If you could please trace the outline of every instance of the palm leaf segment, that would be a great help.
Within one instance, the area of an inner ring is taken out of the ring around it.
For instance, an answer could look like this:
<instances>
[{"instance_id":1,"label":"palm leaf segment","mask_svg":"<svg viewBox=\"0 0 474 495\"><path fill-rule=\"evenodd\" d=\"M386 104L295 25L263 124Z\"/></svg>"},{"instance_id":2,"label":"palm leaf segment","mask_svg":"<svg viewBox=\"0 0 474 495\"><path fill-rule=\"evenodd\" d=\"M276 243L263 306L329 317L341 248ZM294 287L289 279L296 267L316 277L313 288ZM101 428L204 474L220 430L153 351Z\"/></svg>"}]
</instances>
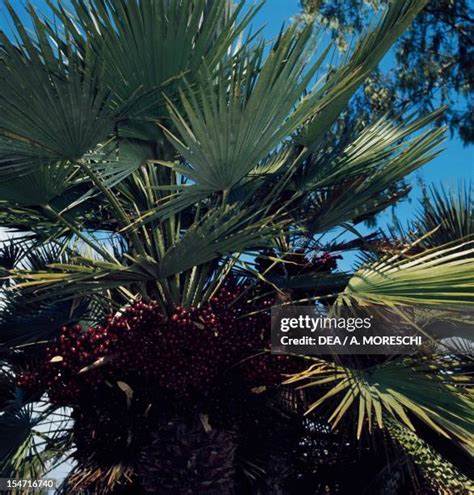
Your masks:
<instances>
[{"instance_id":1,"label":"palm leaf segment","mask_svg":"<svg viewBox=\"0 0 474 495\"><path fill-rule=\"evenodd\" d=\"M344 292L340 297L340 303L348 303L352 302L394 305L418 305L441 306L465 305L473 302L472 288L474 281L474 259L473 240L467 242L433 248L414 256L395 255L363 268L356 272Z\"/></svg>"},{"instance_id":2,"label":"palm leaf segment","mask_svg":"<svg viewBox=\"0 0 474 495\"><path fill-rule=\"evenodd\" d=\"M357 434L359 438L365 425L371 430L373 424L377 424L381 429L384 425L384 416L388 415L405 424L409 429L414 430L414 426L408 415L415 415L445 437L451 435L463 442L467 448L471 449L474 432L472 428L472 410L468 398L455 388L456 380L451 380L427 373L430 369L426 363L419 364L407 361L391 361L374 369L358 370L322 361L316 363L302 373L289 378L286 383L306 382L301 388L315 387L324 384L332 384L328 392L312 404L308 410L307 415L336 396L340 398L328 420L335 428L352 406L358 412L357 427ZM432 362L432 370L437 368Z\"/></svg>"}]
</instances>

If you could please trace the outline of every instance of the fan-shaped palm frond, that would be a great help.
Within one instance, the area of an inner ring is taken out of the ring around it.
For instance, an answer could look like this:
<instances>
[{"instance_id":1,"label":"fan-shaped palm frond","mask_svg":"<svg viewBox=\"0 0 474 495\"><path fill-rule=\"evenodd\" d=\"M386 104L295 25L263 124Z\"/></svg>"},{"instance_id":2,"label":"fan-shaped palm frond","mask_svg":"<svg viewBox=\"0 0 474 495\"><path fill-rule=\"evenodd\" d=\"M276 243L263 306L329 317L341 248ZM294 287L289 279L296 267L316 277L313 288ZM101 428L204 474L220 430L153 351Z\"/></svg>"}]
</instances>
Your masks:
<instances>
[{"instance_id":1,"label":"fan-shaped palm frond","mask_svg":"<svg viewBox=\"0 0 474 495\"><path fill-rule=\"evenodd\" d=\"M81 59L70 44L59 51L55 49L34 9L29 9L34 24L36 40L33 40L10 4L5 2L17 32L16 42L12 42L4 33L0 32L1 50L0 80L2 85L2 94L0 98L0 172L3 178L35 170L44 165L67 160L73 161L79 159L113 130L116 114L111 108L111 98L109 90L100 85L100 71L95 60L88 53Z\"/></svg>"},{"instance_id":2,"label":"fan-shaped palm frond","mask_svg":"<svg viewBox=\"0 0 474 495\"><path fill-rule=\"evenodd\" d=\"M318 104L319 110L324 116L316 115L300 135L299 140L302 144L312 147L316 147L320 140L330 128L351 97L354 92L368 75L377 65L395 41L407 28L416 16L426 5L426 1L410 2L390 2L384 16L378 22L373 29L367 32L365 36L359 39L350 59L333 74L328 83L320 92L321 98Z\"/></svg>"},{"instance_id":3,"label":"fan-shaped palm frond","mask_svg":"<svg viewBox=\"0 0 474 495\"><path fill-rule=\"evenodd\" d=\"M68 447L66 440L68 435L66 427L68 423L68 416L62 411L51 410L47 405L38 403L30 403L16 410L12 409L1 414L0 419L0 432L2 440L0 451L0 471L4 477L20 476L26 479L40 479L49 471L53 462L66 458Z\"/></svg>"},{"instance_id":4,"label":"fan-shaped palm frond","mask_svg":"<svg viewBox=\"0 0 474 495\"><path fill-rule=\"evenodd\" d=\"M191 166L179 170L207 189L220 191L229 190L259 163L286 137L290 135L309 118L314 110L311 96L307 96L300 101L309 82L324 60L324 55L305 73L306 64L310 54L308 45L313 31L309 27L299 33L295 25L280 37L260 68L261 52L257 52L252 59L239 61L228 76L224 73L220 76L217 88L202 89L197 98L188 88L188 95L182 94L183 115L171 104L170 111L173 122L179 133L179 138L168 132L171 141Z\"/></svg>"},{"instance_id":5,"label":"fan-shaped palm frond","mask_svg":"<svg viewBox=\"0 0 474 495\"><path fill-rule=\"evenodd\" d=\"M472 184L460 182L456 187L441 186L431 186L424 194L420 201L420 207L415 218L404 227L399 220L392 230L393 235L413 241L431 232L429 236L424 237L420 242L420 246L427 248L439 246L453 241L471 238L474 234L474 202Z\"/></svg>"},{"instance_id":6,"label":"fan-shaped palm frond","mask_svg":"<svg viewBox=\"0 0 474 495\"><path fill-rule=\"evenodd\" d=\"M73 39L76 47L82 54L87 52L89 45L101 65L105 84L113 93L115 102L129 103L132 98L134 103L128 106L130 117L142 117L139 125L129 126L125 121L121 124L124 128L123 132L131 137L146 136L156 136L156 126L142 126L153 117L161 117L164 107L163 93L174 95L185 77L190 81L197 78L202 67L215 69L247 26L260 6L252 6L243 13L244 2L240 1L234 5L214 0L179 0L172 2L165 0L136 0L130 1L94 0L86 4L78 0L72 0L72 11L60 5L52 7L57 17ZM50 33L55 33L54 27L50 27Z\"/></svg>"},{"instance_id":7,"label":"fan-shaped palm frond","mask_svg":"<svg viewBox=\"0 0 474 495\"><path fill-rule=\"evenodd\" d=\"M71 187L72 165L66 166L56 163L43 165L33 172L0 182L0 201L8 201L9 204L16 205L20 205L28 207L48 204L55 198L61 195L69 187Z\"/></svg>"},{"instance_id":8,"label":"fan-shaped palm frond","mask_svg":"<svg viewBox=\"0 0 474 495\"><path fill-rule=\"evenodd\" d=\"M316 363L303 372L289 378L285 383L305 382L302 388L330 385L327 392L311 405L305 414L309 414L323 404L331 400L337 404L328 420L334 429L351 409L358 410L357 434L359 438L366 423L370 429L376 423L381 429L384 425L384 415L389 414L412 430L415 430L409 415L416 416L440 434L447 436L451 435L464 443L467 449L471 449L474 434L473 425L473 412L467 397L456 387L457 383L455 378L435 374L430 375L417 368L417 363L410 360L393 360L373 368L359 370L316 359Z\"/></svg>"},{"instance_id":9,"label":"fan-shaped palm frond","mask_svg":"<svg viewBox=\"0 0 474 495\"><path fill-rule=\"evenodd\" d=\"M413 256L400 254L383 258L370 265L360 268L349 281L344 293L340 295L340 301L346 303L354 302L393 305L436 305L440 306L465 305L472 304L473 299L472 288L474 281L474 260L472 256L474 252L472 240L463 243L429 249ZM409 247L404 250L409 251Z\"/></svg>"}]
</instances>

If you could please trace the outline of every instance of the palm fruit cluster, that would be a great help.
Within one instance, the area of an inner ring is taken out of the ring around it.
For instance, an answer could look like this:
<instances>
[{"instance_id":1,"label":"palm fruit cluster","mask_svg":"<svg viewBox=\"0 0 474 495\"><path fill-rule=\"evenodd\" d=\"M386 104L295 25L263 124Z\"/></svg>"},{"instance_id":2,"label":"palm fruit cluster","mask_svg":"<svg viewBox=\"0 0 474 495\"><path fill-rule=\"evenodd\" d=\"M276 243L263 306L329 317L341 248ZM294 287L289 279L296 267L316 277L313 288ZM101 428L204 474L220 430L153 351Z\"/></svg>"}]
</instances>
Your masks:
<instances>
[{"instance_id":1,"label":"palm fruit cluster","mask_svg":"<svg viewBox=\"0 0 474 495\"><path fill-rule=\"evenodd\" d=\"M206 410L213 426L226 429L229 424L246 423L246 408L251 397L261 397L263 391L277 390L275 386L281 383L285 374L297 371L294 359L270 354L270 310L273 300L252 297L246 287L227 286L201 307L177 307L166 316L157 302L137 302L119 314L109 316L103 325L85 328L79 325L62 328L57 339L47 347L45 360L36 369L20 376L18 384L35 394L47 393L53 405L71 407L72 431L75 445L74 458L82 465L92 461L103 469L127 458L133 464L150 441L152 432L172 414L181 413L179 405L185 403L187 410Z\"/></svg>"},{"instance_id":2,"label":"palm fruit cluster","mask_svg":"<svg viewBox=\"0 0 474 495\"><path fill-rule=\"evenodd\" d=\"M328 272L337 269L337 260L343 258L339 255L334 255L329 252L324 252L308 257L303 250L296 250L295 252L287 253L282 257L286 263L285 267L288 274L297 274L315 272Z\"/></svg>"},{"instance_id":3,"label":"palm fruit cluster","mask_svg":"<svg viewBox=\"0 0 474 495\"><path fill-rule=\"evenodd\" d=\"M268 312L264 311L252 316L247 315L256 309L242 295L243 288L222 288L210 301L201 307L177 308L166 318L157 302L136 302L121 314L108 317L105 325L86 328L75 326L62 328L58 339L46 349L47 359L36 373L27 373L20 376L19 385L30 388L41 387L47 391L52 402L58 405L78 405L95 393L99 393L104 385L121 381L133 387L135 383L145 384L176 397L199 397L231 369L237 369L249 387L271 386L281 382L283 373L288 372L290 360L284 356L272 356L268 351L270 344L270 324ZM271 306L272 300L259 301L259 308L265 310Z\"/></svg>"}]
</instances>

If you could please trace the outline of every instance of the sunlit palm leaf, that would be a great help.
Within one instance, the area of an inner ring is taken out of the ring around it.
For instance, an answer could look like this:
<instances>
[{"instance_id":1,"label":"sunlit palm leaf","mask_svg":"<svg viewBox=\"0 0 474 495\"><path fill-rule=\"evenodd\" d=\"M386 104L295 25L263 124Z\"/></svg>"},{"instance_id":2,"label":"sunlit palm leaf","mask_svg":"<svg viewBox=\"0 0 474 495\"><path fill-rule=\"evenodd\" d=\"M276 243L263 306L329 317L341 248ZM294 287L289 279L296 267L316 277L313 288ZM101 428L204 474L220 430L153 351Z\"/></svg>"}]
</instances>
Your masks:
<instances>
[{"instance_id":1,"label":"sunlit palm leaf","mask_svg":"<svg viewBox=\"0 0 474 495\"><path fill-rule=\"evenodd\" d=\"M474 282L474 246L472 240L462 244L448 247L434 248L414 256L397 255L393 257L387 257L368 266L360 268L350 280L346 289L340 296L340 302L347 302L370 303L392 305L400 304L419 305L465 305L472 304L474 300L472 289Z\"/></svg>"},{"instance_id":2,"label":"sunlit palm leaf","mask_svg":"<svg viewBox=\"0 0 474 495\"><path fill-rule=\"evenodd\" d=\"M377 424L381 429L384 425L383 415L388 413L409 428L415 430L409 415L415 416L442 435L459 439L468 449L474 439L474 416L469 400L456 389L456 381L446 377L424 373L416 368L416 362L397 360L365 370L353 369L336 364L315 359L316 363L305 371L288 379L285 383L290 384L304 382L303 388L324 387L321 397L310 406L306 414L310 414L324 403L330 403L335 406L328 420L335 428L350 410L358 411L358 419L357 436L360 436L365 425Z\"/></svg>"},{"instance_id":3,"label":"sunlit palm leaf","mask_svg":"<svg viewBox=\"0 0 474 495\"><path fill-rule=\"evenodd\" d=\"M313 181L303 187L316 189L313 202L313 214L307 228L313 233L318 233L344 223L378 211L399 200L399 195L392 190L401 179L431 160L440 152L439 146L444 138L442 128L434 132L428 131L413 139L404 146L400 145L384 147L385 139L378 136L379 128L375 126L365 133L364 139L371 135L373 139L372 146L366 147L367 143L363 141L362 149L357 149L361 142L356 141L349 146L348 155L344 155L332 165L329 169L322 164L314 163ZM353 191L353 195L344 194L348 187ZM349 179L353 173L355 178ZM403 195L403 189L398 192ZM375 151L372 155L372 147Z\"/></svg>"},{"instance_id":4,"label":"sunlit palm leaf","mask_svg":"<svg viewBox=\"0 0 474 495\"><path fill-rule=\"evenodd\" d=\"M438 151L437 147L442 140L443 132L435 134L430 130L425 130L421 136L410 137L433 122L442 114L443 108L426 116L416 119L411 118L402 124L397 124L385 118L380 119L367 127L350 142L346 146L333 160L327 160L327 156L316 160L309 166L299 185L310 189L315 186L323 187L334 184L351 177L364 176L370 176L378 171L383 171L383 175L394 182L393 172L405 175L434 157ZM411 137L409 141L404 140Z\"/></svg>"},{"instance_id":5,"label":"sunlit palm leaf","mask_svg":"<svg viewBox=\"0 0 474 495\"><path fill-rule=\"evenodd\" d=\"M392 233L413 241L429 232L433 232L421 241L420 245L427 248L438 246L457 240L474 236L474 203L473 188L471 184L460 182L456 187L442 186L432 186L420 200L421 207L414 220L409 222L407 227L402 226L399 221Z\"/></svg>"}]
</instances>

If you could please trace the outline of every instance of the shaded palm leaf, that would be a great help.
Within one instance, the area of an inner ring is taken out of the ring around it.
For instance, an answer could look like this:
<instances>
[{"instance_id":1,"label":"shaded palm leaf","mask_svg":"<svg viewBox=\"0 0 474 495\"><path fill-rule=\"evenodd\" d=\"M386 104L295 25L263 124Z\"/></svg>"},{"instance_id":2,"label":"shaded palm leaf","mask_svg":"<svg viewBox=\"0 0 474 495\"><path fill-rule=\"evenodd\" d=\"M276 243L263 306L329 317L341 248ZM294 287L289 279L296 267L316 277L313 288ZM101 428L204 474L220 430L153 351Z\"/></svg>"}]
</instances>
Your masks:
<instances>
[{"instance_id":1,"label":"shaded palm leaf","mask_svg":"<svg viewBox=\"0 0 474 495\"><path fill-rule=\"evenodd\" d=\"M35 171L6 180L0 182L0 200L6 201L10 204L14 205L33 206L47 205L55 198L63 193L71 184L72 167L69 165L64 165L55 163L44 165L40 165Z\"/></svg>"},{"instance_id":2,"label":"shaded palm leaf","mask_svg":"<svg viewBox=\"0 0 474 495\"><path fill-rule=\"evenodd\" d=\"M76 160L103 139L113 130L115 115L110 109L110 95L108 89L100 89L100 75L95 62L87 53L83 58L79 58L70 44L57 53L42 24L31 6L30 11L36 32L36 41L32 40L8 1L7 7L17 31L16 43L11 41L4 33L0 32L1 50L0 79L2 87L0 98L0 172L3 177L31 171L46 163L67 160Z\"/></svg>"},{"instance_id":3,"label":"shaded palm leaf","mask_svg":"<svg viewBox=\"0 0 474 495\"><path fill-rule=\"evenodd\" d=\"M41 478L53 465L66 455L65 430L68 420L64 412L51 410L43 404L35 404L31 403L16 410L12 409L0 415L0 433L2 440L0 451L0 473L5 477L17 477L27 479Z\"/></svg>"},{"instance_id":4,"label":"shaded palm leaf","mask_svg":"<svg viewBox=\"0 0 474 495\"><path fill-rule=\"evenodd\" d=\"M104 83L112 90L116 102L127 102L133 97L133 104L128 106L130 116L144 115L148 120L151 115L161 116L164 107L162 92L172 95L185 75L189 79L195 78L202 64L214 68L250 22L258 7L251 7L242 16L243 2L239 2L233 9L228 2L209 0L179 0L171 2L167 0L113 0L94 0L86 4L78 0L72 0L73 14L61 6L53 6L56 15L71 33L80 52L85 53L89 44L100 61L103 68Z\"/></svg>"},{"instance_id":5,"label":"shaded palm leaf","mask_svg":"<svg viewBox=\"0 0 474 495\"><path fill-rule=\"evenodd\" d=\"M254 212L246 210L240 211L236 205L230 205L221 210L216 209L211 212L200 222L188 229L184 237L180 240L166 252L160 265L160 273L164 277L179 273L212 260L218 259L224 255L238 254L242 252L265 247L274 236L281 232L286 222L279 222L273 223L271 217L260 219L260 212Z\"/></svg>"},{"instance_id":6,"label":"shaded palm leaf","mask_svg":"<svg viewBox=\"0 0 474 495\"><path fill-rule=\"evenodd\" d=\"M102 181L105 187L111 188L120 183L145 163L147 159L152 158L152 151L148 144L132 142L125 140L118 142L112 141L98 147L91 153L86 155L84 158L97 173L98 176Z\"/></svg>"},{"instance_id":7,"label":"shaded palm leaf","mask_svg":"<svg viewBox=\"0 0 474 495\"><path fill-rule=\"evenodd\" d=\"M235 65L229 75L222 72L216 88L201 89L196 97L191 89L181 95L184 112L180 112L170 101L169 108L173 122L179 133L179 138L167 130L167 135L180 153L187 161L190 166L181 166L178 170L202 186L214 191L229 190L253 169L286 137L290 135L309 118L313 111L312 98L308 95L300 101L311 78L324 60L324 54L306 71L306 62L311 52L309 43L313 31L308 28L299 33L294 25L283 34L260 68L260 50L249 59L245 58Z\"/></svg>"}]
</instances>

